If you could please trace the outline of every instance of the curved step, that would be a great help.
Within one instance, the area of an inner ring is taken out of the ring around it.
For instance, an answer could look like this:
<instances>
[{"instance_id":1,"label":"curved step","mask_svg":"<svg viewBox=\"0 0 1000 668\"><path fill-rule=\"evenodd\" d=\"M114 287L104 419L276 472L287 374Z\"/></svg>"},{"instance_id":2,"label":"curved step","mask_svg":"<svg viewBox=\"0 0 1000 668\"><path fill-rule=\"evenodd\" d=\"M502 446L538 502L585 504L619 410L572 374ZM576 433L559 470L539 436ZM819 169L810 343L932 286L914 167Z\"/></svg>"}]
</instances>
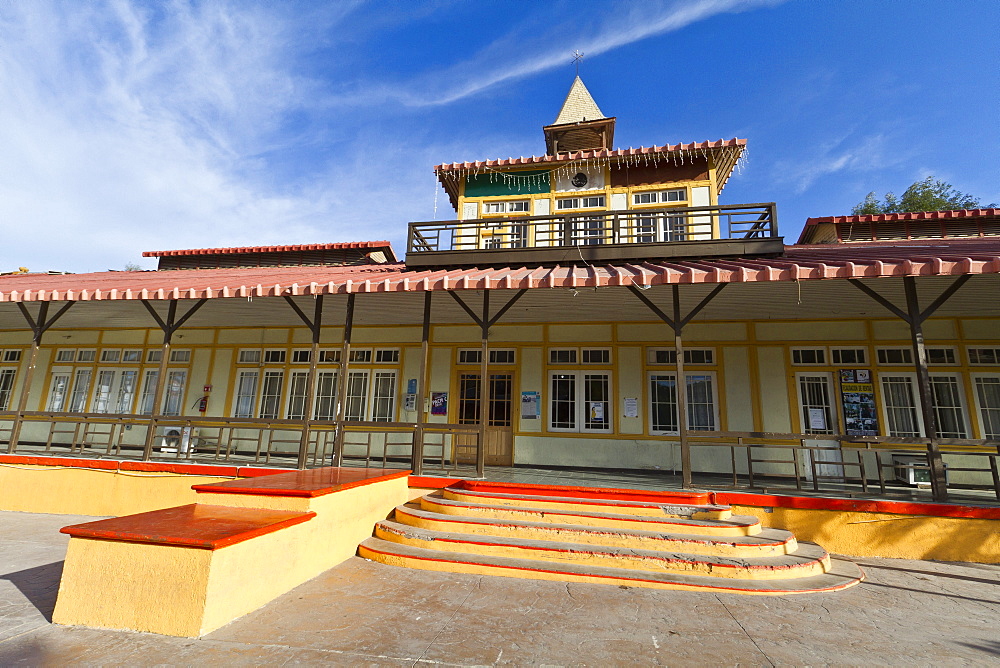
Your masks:
<instances>
[{"instance_id":1,"label":"curved step","mask_svg":"<svg viewBox=\"0 0 1000 668\"><path fill-rule=\"evenodd\" d=\"M575 564L431 550L372 537L365 540L359 547L359 556L389 565L440 571L577 582L584 582L668 589L696 590L751 594L786 594L836 591L858 584L865 576L853 562L834 559L826 573L805 578L757 580L703 576L675 573L639 571Z\"/></svg>"},{"instance_id":2,"label":"curved step","mask_svg":"<svg viewBox=\"0 0 1000 668\"><path fill-rule=\"evenodd\" d=\"M453 500L430 493L419 500L423 509L444 514L483 517L498 519L515 519L628 529L656 530L722 536L756 535L762 529L758 518L748 516L734 516L726 520L701 520L681 518L655 518L622 514L568 510L557 510L546 508L504 507Z\"/></svg>"},{"instance_id":3,"label":"curved step","mask_svg":"<svg viewBox=\"0 0 1000 668\"><path fill-rule=\"evenodd\" d=\"M699 555L677 552L591 545L567 542L536 540L514 537L481 536L452 532L442 532L415 527L385 519L376 525L375 535L384 540L431 550L455 552L492 556L644 571L685 573L691 575L754 579L789 579L823 574L829 565L829 555L816 544L801 544L794 554L752 558L712 555Z\"/></svg>"},{"instance_id":4,"label":"curved step","mask_svg":"<svg viewBox=\"0 0 1000 668\"><path fill-rule=\"evenodd\" d=\"M483 504L505 506L605 512L617 512L635 515L695 519L729 519L733 513L728 506L716 505L693 505L658 503L653 502L595 498L585 498L497 492L486 490L470 490L457 487L449 487L442 490L443 497L448 499Z\"/></svg>"},{"instance_id":5,"label":"curved step","mask_svg":"<svg viewBox=\"0 0 1000 668\"><path fill-rule=\"evenodd\" d=\"M424 529L484 536L516 537L537 540L563 541L589 545L652 550L678 551L693 554L712 554L747 557L774 556L794 552L797 547L796 539L790 532L779 529L765 528L753 536L717 536L635 529L625 529L507 519L496 519L479 516L471 517L427 511L414 504L407 504L396 508L395 519L400 523Z\"/></svg>"}]
</instances>

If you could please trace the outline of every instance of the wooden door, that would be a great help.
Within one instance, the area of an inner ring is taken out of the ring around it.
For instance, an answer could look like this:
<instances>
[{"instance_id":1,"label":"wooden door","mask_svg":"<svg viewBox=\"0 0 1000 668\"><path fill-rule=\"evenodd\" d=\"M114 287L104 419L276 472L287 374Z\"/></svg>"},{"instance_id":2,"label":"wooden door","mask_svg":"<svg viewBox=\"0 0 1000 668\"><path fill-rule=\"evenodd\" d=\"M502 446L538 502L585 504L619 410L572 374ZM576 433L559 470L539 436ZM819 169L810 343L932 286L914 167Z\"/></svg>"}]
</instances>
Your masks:
<instances>
[{"instance_id":1,"label":"wooden door","mask_svg":"<svg viewBox=\"0 0 1000 668\"><path fill-rule=\"evenodd\" d=\"M512 414L513 378L511 373L498 373L489 375L489 389L487 423L485 438L485 464L493 466L513 466L513 443ZM481 388L480 375L475 373L462 373L459 377L459 388L458 423L463 424L479 424L481 405ZM458 463L476 463L476 437L471 435L456 435L455 440L455 455Z\"/></svg>"}]
</instances>

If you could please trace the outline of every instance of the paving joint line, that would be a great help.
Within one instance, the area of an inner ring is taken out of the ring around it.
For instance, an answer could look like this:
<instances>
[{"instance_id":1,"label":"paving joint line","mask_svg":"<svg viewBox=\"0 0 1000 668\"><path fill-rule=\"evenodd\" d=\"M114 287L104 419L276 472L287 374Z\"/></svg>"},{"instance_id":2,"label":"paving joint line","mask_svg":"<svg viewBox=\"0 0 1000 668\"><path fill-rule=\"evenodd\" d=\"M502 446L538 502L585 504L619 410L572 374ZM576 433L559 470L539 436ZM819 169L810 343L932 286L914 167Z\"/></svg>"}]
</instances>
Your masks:
<instances>
[{"instance_id":1,"label":"paving joint line","mask_svg":"<svg viewBox=\"0 0 1000 668\"><path fill-rule=\"evenodd\" d=\"M772 668L776 668L776 664L770 658L761 648L751 634L746 629L716 593L715 597L734 621L753 644L755 647L768 662Z\"/></svg>"}]
</instances>

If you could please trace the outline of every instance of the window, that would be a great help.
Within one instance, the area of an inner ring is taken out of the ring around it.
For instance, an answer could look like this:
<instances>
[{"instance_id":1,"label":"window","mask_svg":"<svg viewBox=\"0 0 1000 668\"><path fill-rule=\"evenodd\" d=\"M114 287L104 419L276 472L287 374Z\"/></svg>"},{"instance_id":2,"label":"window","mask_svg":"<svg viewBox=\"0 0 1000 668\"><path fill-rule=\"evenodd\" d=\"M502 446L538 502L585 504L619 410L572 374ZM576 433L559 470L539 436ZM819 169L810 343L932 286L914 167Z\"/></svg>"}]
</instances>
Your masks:
<instances>
[{"instance_id":1,"label":"window","mask_svg":"<svg viewBox=\"0 0 1000 668\"><path fill-rule=\"evenodd\" d=\"M489 349L489 364L511 365L515 363L515 353L514 349ZM466 349L458 351L458 364L480 364L481 360L481 349Z\"/></svg>"},{"instance_id":2,"label":"window","mask_svg":"<svg viewBox=\"0 0 1000 668\"><path fill-rule=\"evenodd\" d=\"M554 431L583 432L609 432L611 428L610 411L610 373L576 372L554 372L550 374L550 429Z\"/></svg>"},{"instance_id":3,"label":"window","mask_svg":"<svg viewBox=\"0 0 1000 668\"><path fill-rule=\"evenodd\" d=\"M141 362L143 350L134 349L130 350L123 350L122 361L125 362L131 362L136 363Z\"/></svg>"},{"instance_id":4,"label":"window","mask_svg":"<svg viewBox=\"0 0 1000 668\"><path fill-rule=\"evenodd\" d=\"M664 203L683 202L687 200L686 189L680 188L671 190L635 193L633 195L633 204L638 205Z\"/></svg>"},{"instance_id":5,"label":"window","mask_svg":"<svg viewBox=\"0 0 1000 668\"><path fill-rule=\"evenodd\" d=\"M56 356L56 362L70 362L74 361L75 357L76 351L72 349L68 350L58 350Z\"/></svg>"},{"instance_id":6,"label":"window","mask_svg":"<svg viewBox=\"0 0 1000 668\"><path fill-rule=\"evenodd\" d=\"M13 388L16 371L15 369L0 369L0 410L8 410L13 392Z\"/></svg>"},{"instance_id":7,"label":"window","mask_svg":"<svg viewBox=\"0 0 1000 668\"><path fill-rule=\"evenodd\" d=\"M901 375L886 375L881 377L884 402L888 421L888 431L890 436L903 437L916 437L920 435L920 426L918 421L916 404L914 398L912 377Z\"/></svg>"},{"instance_id":8,"label":"window","mask_svg":"<svg viewBox=\"0 0 1000 668\"><path fill-rule=\"evenodd\" d=\"M812 434L831 434L835 433L836 415L832 402L831 379L829 374L809 374L802 373L796 374L801 411L802 427L803 433Z\"/></svg>"},{"instance_id":9,"label":"window","mask_svg":"<svg viewBox=\"0 0 1000 668\"><path fill-rule=\"evenodd\" d=\"M292 371L290 378L288 404L286 414L287 419L304 419L308 394L308 371Z\"/></svg>"},{"instance_id":10,"label":"window","mask_svg":"<svg viewBox=\"0 0 1000 668\"><path fill-rule=\"evenodd\" d=\"M370 363L372 359L372 351L369 349L357 349L350 351L349 362L354 363Z\"/></svg>"},{"instance_id":11,"label":"window","mask_svg":"<svg viewBox=\"0 0 1000 668\"><path fill-rule=\"evenodd\" d=\"M550 364L577 364L577 349L551 349L549 352L549 360Z\"/></svg>"},{"instance_id":12,"label":"window","mask_svg":"<svg viewBox=\"0 0 1000 668\"><path fill-rule=\"evenodd\" d=\"M512 374L506 373L490 374L487 422L488 426L507 427L512 426ZM459 378L458 423L463 424L478 424L480 418L481 396L481 375L473 373L462 373Z\"/></svg>"},{"instance_id":13,"label":"window","mask_svg":"<svg viewBox=\"0 0 1000 668\"><path fill-rule=\"evenodd\" d=\"M602 194L598 196L562 198L556 200L558 210L568 209L601 208L605 206L605 198Z\"/></svg>"},{"instance_id":14,"label":"window","mask_svg":"<svg viewBox=\"0 0 1000 668\"><path fill-rule=\"evenodd\" d=\"M296 350L292 351L292 363L309 363L311 358L311 350L307 349L300 350Z\"/></svg>"},{"instance_id":15,"label":"window","mask_svg":"<svg viewBox=\"0 0 1000 668\"><path fill-rule=\"evenodd\" d=\"M275 419L279 417L279 409L284 377L284 372L280 370L265 370L261 386L261 391L259 417L263 419Z\"/></svg>"},{"instance_id":16,"label":"window","mask_svg":"<svg viewBox=\"0 0 1000 668\"><path fill-rule=\"evenodd\" d=\"M884 402L887 414L889 435L899 437L921 437L922 423L919 412L915 387L915 374L894 374L881 376ZM932 375L930 379L931 383L931 398L937 424L936 437L941 438L968 438L968 433L965 418L965 413L961 398L961 385L958 377L946 375Z\"/></svg>"},{"instance_id":17,"label":"window","mask_svg":"<svg viewBox=\"0 0 1000 668\"><path fill-rule=\"evenodd\" d=\"M341 358L341 350L326 349L324 350L320 350L319 355L319 363L339 363Z\"/></svg>"},{"instance_id":18,"label":"window","mask_svg":"<svg viewBox=\"0 0 1000 668\"><path fill-rule=\"evenodd\" d=\"M686 219L682 216L673 216L660 213L640 213L634 217L634 240L639 243L645 243L683 241L687 239Z\"/></svg>"},{"instance_id":19,"label":"window","mask_svg":"<svg viewBox=\"0 0 1000 668\"><path fill-rule=\"evenodd\" d=\"M989 439L1000 439L1000 376L974 376L973 381L978 407L982 422L982 437Z\"/></svg>"},{"instance_id":20,"label":"window","mask_svg":"<svg viewBox=\"0 0 1000 668\"><path fill-rule=\"evenodd\" d=\"M77 362L94 362L96 358L96 350L78 350L77 353Z\"/></svg>"},{"instance_id":21,"label":"window","mask_svg":"<svg viewBox=\"0 0 1000 668\"><path fill-rule=\"evenodd\" d=\"M892 365L913 364L912 348L885 348L876 350L879 364ZM953 365L958 363L955 348L927 347L926 351L928 364L941 365Z\"/></svg>"},{"instance_id":22,"label":"window","mask_svg":"<svg viewBox=\"0 0 1000 668\"><path fill-rule=\"evenodd\" d=\"M891 365L913 364L912 350L909 348L899 348L893 349L881 348L877 350L878 364Z\"/></svg>"},{"instance_id":23,"label":"window","mask_svg":"<svg viewBox=\"0 0 1000 668\"><path fill-rule=\"evenodd\" d=\"M832 348L831 353L833 363L837 365L862 365L867 364L867 351L863 348Z\"/></svg>"},{"instance_id":24,"label":"window","mask_svg":"<svg viewBox=\"0 0 1000 668\"><path fill-rule=\"evenodd\" d=\"M76 370L68 408L68 412L84 412L86 408L86 404L89 390L92 372L90 368L82 368Z\"/></svg>"},{"instance_id":25,"label":"window","mask_svg":"<svg viewBox=\"0 0 1000 668\"><path fill-rule=\"evenodd\" d=\"M714 349L708 348L690 348L683 351L684 364L707 365L714 365ZM676 363L676 351L672 348L652 348L648 350L647 358L650 364L667 364L672 365Z\"/></svg>"},{"instance_id":26,"label":"window","mask_svg":"<svg viewBox=\"0 0 1000 668\"><path fill-rule=\"evenodd\" d=\"M610 359L611 355L609 349L582 349L582 364L597 364L606 365L610 364Z\"/></svg>"},{"instance_id":27,"label":"window","mask_svg":"<svg viewBox=\"0 0 1000 668\"><path fill-rule=\"evenodd\" d=\"M969 363L975 365L1000 365L1000 348L968 348Z\"/></svg>"},{"instance_id":28,"label":"window","mask_svg":"<svg viewBox=\"0 0 1000 668\"><path fill-rule=\"evenodd\" d=\"M172 350L170 356L170 363L186 363L190 362L191 358L191 350Z\"/></svg>"},{"instance_id":29,"label":"window","mask_svg":"<svg viewBox=\"0 0 1000 668\"><path fill-rule=\"evenodd\" d=\"M791 352L792 354L792 363L796 365L822 365L826 363L826 352L825 348L793 348Z\"/></svg>"},{"instance_id":30,"label":"window","mask_svg":"<svg viewBox=\"0 0 1000 668\"><path fill-rule=\"evenodd\" d=\"M22 350L4 350L2 358L3 362L11 363L20 361L22 353Z\"/></svg>"},{"instance_id":31,"label":"window","mask_svg":"<svg viewBox=\"0 0 1000 668\"><path fill-rule=\"evenodd\" d=\"M121 358L121 350L110 350L106 349L101 352L101 363L119 362Z\"/></svg>"},{"instance_id":32,"label":"window","mask_svg":"<svg viewBox=\"0 0 1000 668\"><path fill-rule=\"evenodd\" d=\"M187 371L179 369L168 370L163 396L162 415L180 415L183 410L183 399L187 376ZM140 401L140 414L149 414L153 413L153 405L159 371L155 369L146 370Z\"/></svg>"},{"instance_id":33,"label":"window","mask_svg":"<svg viewBox=\"0 0 1000 668\"><path fill-rule=\"evenodd\" d=\"M258 371L241 370L238 375L235 399L234 416L240 418L248 418L253 417L254 412L258 379Z\"/></svg>"},{"instance_id":34,"label":"window","mask_svg":"<svg viewBox=\"0 0 1000 668\"><path fill-rule=\"evenodd\" d=\"M337 381L338 373L335 371L318 371L314 416L315 420L328 421L336 420L336 401Z\"/></svg>"},{"instance_id":35,"label":"window","mask_svg":"<svg viewBox=\"0 0 1000 668\"><path fill-rule=\"evenodd\" d=\"M358 370L349 371L345 399L345 419L352 421L392 421L395 415L396 371L379 371ZM369 385L373 390L369 396Z\"/></svg>"},{"instance_id":36,"label":"window","mask_svg":"<svg viewBox=\"0 0 1000 668\"><path fill-rule=\"evenodd\" d=\"M484 202L483 214L523 213L530 211L530 200L515 200L509 201Z\"/></svg>"},{"instance_id":37,"label":"window","mask_svg":"<svg viewBox=\"0 0 1000 668\"><path fill-rule=\"evenodd\" d=\"M651 373L650 377L650 428L652 433L667 434L679 434L676 380L676 374ZM688 430L702 430L711 431L716 429L716 418L713 374L685 374L687 387Z\"/></svg>"},{"instance_id":38,"label":"window","mask_svg":"<svg viewBox=\"0 0 1000 668\"><path fill-rule=\"evenodd\" d=\"M69 390L71 377L70 372L53 372L51 378L49 396L46 407L46 411L51 412L62 412L64 409Z\"/></svg>"},{"instance_id":39,"label":"window","mask_svg":"<svg viewBox=\"0 0 1000 668\"><path fill-rule=\"evenodd\" d=\"M264 363L275 364L281 364L285 362L286 358L286 351L282 350L275 350L273 349L264 351L263 359Z\"/></svg>"},{"instance_id":40,"label":"window","mask_svg":"<svg viewBox=\"0 0 1000 668\"><path fill-rule=\"evenodd\" d=\"M400 352L398 349L379 349L375 351L375 362L382 364L393 364L399 362Z\"/></svg>"},{"instance_id":41,"label":"window","mask_svg":"<svg viewBox=\"0 0 1000 668\"><path fill-rule=\"evenodd\" d=\"M147 352L147 363L157 363L161 361L162 357L162 350L156 349L158 350L151 350Z\"/></svg>"},{"instance_id":42,"label":"window","mask_svg":"<svg viewBox=\"0 0 1000 668\"><path fill-rule=\"evenodd\" d=\"M98 372L91 412L102 413L128 414L132 412L138 378L138 370L101 369Z\"/></svg>"},{"instance_id":43,"label":"window","mask_svg":"<svg viewBox=\"0 0 1000 668\"><path fill-rule=\"evenodd\" d=\"M261 350L239 350L238 363L243 364L259 364L261 360Z\"/></svg>"}]
</instances>

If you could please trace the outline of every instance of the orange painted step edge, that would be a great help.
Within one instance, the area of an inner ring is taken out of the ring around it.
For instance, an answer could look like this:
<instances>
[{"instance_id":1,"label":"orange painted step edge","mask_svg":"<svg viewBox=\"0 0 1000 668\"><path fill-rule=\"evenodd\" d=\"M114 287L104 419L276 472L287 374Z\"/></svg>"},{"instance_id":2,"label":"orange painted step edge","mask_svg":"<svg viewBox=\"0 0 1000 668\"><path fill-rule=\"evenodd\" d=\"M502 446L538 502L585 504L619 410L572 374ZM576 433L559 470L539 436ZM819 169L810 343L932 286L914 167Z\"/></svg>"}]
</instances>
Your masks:
<instances>
[{"instance_id":1,"label":"orange painted step edge","mask_svg":"<svg viewBox=\"0 0 1000 668\"><path fill-rule=\"evenodd\" d=\"M872 500L805 497L744 493L717 492L710 494L714 502L726 505L739 505L761 507L771 507L848 512L871 512L906 515L918 515L975 519L1000 519L1000 507L978 506L884 500Z\"/></svg>"},{"instance_id":2,"label":"orange painted step edge","mask_svg":"<svg viewBox=\"0 0 1000 668\"><path fill-rule=\"evenodd\" d=\"M709 493L704 492L661 491L555 485L510 483L463 480L455 486L459 489L466 489L472 491L491 491L503 493L534 493L545 492L549 496L559 496L581 498L637 501L661 503L705 505L709 503Z\"/></svg>"}]
</instances>

